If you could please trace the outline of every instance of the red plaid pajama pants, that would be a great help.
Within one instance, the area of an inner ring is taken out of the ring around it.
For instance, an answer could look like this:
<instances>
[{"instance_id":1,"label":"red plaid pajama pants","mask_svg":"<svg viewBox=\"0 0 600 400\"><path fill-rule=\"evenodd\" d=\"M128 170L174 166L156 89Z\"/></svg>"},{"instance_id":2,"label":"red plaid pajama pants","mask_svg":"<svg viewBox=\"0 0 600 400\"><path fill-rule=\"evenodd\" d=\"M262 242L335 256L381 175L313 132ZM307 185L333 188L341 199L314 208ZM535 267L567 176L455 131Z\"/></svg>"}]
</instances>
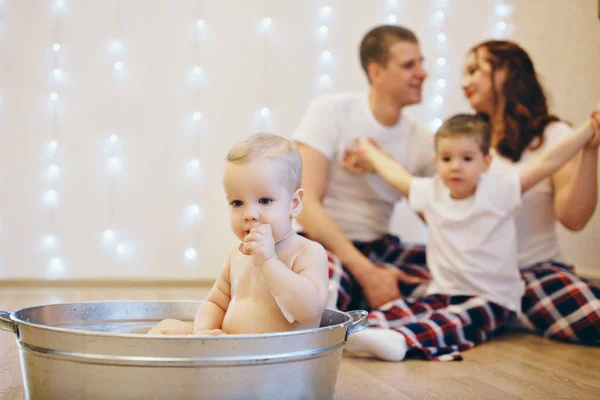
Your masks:
<instances>
[{"instance_id":1,"label":"red plaid pajama pants","mask_svg":"<svg viewBox=\"0 0 600 400\"><path fill-rule=\"evenodd\" d=\"M526 291L522 301L522 320L540 334L549 338L587 344L600 344L600 289L576 275L571 267L557 262L545 262L522 270L522 277L526 285ZM434 337L455 336L456 342L444 347L444 354L438 354L439 359L457 359L455 351L448 352L448 348L462 350L470 348L496 333L505 322L506 316L492 309L491 315L487 307L500 307L476 297L454 296L437 298L430 296L423 298L426 286L400 283L400 290L404 297L400 302L387 303L388 310L372 310L369 316L370 325L398 329L398 320L403 321L402 313L411 313L425 318L424 314L411 310L429 307L433 310L440 310L439 305L445 302L453 306L445 308L459 315L475 313L489 317L480 319L486 335L476 331L482 327L467 327L463 324L447 323L447 327L439 329L433 325L430 333L416 332L414 343L410 343L413 348L423 339L422 347L428 347ZM425 247L421 245L407 245L392 235L387 235L372 242L354 242L355 246L374 263L392 265L409 274L423 278L430 277L426 265ZM330 291L329 306L342 310L361 309L370 310L359 285L335 255L328 252L329 258ZM428 358L435 359L436 355L432 349L421 352ZM460 335L465 329L476 336L462 339ZM460 308L453 302L463 302ZM490 315L496 316L497 320L490 320ZM393 310L395 304L399 306L399 310ZM448 332L452 329L456 330L453 335ZM478 307L477 301L483 302Z\"/></svg>"}]
</instances>

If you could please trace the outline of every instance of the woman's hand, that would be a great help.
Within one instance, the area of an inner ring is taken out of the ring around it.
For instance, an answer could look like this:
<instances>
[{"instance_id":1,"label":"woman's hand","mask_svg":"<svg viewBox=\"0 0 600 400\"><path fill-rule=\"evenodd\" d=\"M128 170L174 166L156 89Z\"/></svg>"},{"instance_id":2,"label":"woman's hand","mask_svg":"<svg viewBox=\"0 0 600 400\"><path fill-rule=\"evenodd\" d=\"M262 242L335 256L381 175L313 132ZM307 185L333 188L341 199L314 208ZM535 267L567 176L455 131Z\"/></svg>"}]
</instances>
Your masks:
<instances>
[{"instance_id":1,"label":"woman's hand","mask_svg":"<svg viewBox=\"0 0 600 400\"><path fill-rule=\"evenodd\" d=\"M597 149L600 144L600 103L598 109L591 114L591 126L593 131L593 135L591 139L588 143L585 148L588 149Z\"/></svg>"}]
</instances>

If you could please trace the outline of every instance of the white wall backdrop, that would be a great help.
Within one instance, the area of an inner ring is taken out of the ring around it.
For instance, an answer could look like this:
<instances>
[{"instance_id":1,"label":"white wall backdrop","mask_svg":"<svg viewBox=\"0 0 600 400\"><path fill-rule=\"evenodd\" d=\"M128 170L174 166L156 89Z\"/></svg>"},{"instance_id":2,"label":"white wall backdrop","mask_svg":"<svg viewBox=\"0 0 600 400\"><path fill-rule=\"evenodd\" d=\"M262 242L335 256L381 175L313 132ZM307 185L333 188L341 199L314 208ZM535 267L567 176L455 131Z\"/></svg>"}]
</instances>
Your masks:
<instances>
[{"instance_id":1,"label":"white wall backdrop","mask_svg":"<svg viewBox=\"0 0 600 400\"><path fill-rule=\"evenodd\" d=\"M469 108L459 89L464 54L474 43L493 37L511 37L528 49L553 99L553 110L568 121L583 121L600 94L600 26L597 0L227 0L132 0L124 1L61 0L0 0L0 278L84 279L91 278L187 279L215 277L234 237L229 231L228 212L221 186L222 160L231 144L260 130L290 136L311 98L321 93L345 90L366 90L366 83L358 63L357 46L365 32L379 23L397 23L412 28L419 36L430 76L425 87L425 101L408 111L431 130L443 118ZM582 234L561 233L565 253L584 273L600 275L598 238L600 221L598 213ZM401 206L391 228L408 240L425 241L425 229Z\"/></svg>"}]
</instances>

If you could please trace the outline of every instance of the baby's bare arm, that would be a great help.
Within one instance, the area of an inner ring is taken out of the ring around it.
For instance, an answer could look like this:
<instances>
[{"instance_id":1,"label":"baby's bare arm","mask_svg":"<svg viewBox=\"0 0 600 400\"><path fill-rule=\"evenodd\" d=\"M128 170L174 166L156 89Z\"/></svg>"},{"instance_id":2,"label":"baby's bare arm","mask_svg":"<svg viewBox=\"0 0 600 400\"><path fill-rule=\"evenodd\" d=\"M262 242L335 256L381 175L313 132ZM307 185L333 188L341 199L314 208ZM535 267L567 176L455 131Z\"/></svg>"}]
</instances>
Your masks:
<instances>
[{"instance_id":1,"label":"baby's bare arm","mask_svg":"<svg viewBox=\"0 0 600 400\"><path fill-rule=\"evenodd\" d=\"M204 302L199 308L196 314L194 322L194 332L216 329L220 329L231 299L230 286L230 257L229 254L227 260L220 274Z\"/></svg>"},{"instance_id":2,"label":"baby's bare arm","mask_svg":"<svg viewBox=\"0 0 600 400\"><path fill-rule=\"evenodd\" d=\"M326 306L328 291L328 267L327 256L323 247L319 244L302 238L304 248L291 269L274 256L260 266L263 277L284 314L288 314L294 320L304 324L312 323L320 318Z\"/></svg>"}]
</instances>

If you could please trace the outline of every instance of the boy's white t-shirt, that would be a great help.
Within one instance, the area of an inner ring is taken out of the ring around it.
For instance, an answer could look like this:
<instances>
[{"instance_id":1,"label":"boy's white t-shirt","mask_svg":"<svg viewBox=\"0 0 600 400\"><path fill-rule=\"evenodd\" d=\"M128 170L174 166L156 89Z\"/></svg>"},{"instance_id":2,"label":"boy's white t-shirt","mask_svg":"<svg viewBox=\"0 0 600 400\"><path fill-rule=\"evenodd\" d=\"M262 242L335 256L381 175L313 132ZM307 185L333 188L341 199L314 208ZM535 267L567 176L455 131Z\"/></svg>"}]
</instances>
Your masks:
<instances>
[{"instance_id":1,"label":"boy's white t-shirt","mask_svg":"<svg viewBox=\"0 0 600 400\"><path fill-rule=\"evenodd\" d=\"M477 295L519 314L524 287L518 268L515 223L512 215L521 203L521 190L519 176L513 174L499 175L488 173L482 175L474 195L468 198L457 200L451 198L449 190L437 176L433 178L414 178L411 182L409 194L409 204L414 210L423 214L429 229L429 240L427 246L427 263L433 279L426 294L469 295Z\"/></svg>"},{"instance_id":2,"label":"boy's white t-shirt","mask_svg":"<svg viewBox=\"0 0 600 400\"><path fill-rule=\"evenodd\" d=\"M367 93L344 93L324 96L314 99L293 135L294 140L314 148L330 160L327 191L323 199L323 206L348 239L356 241L372 241L389 232L389 223L395 205L402 197L399 192L388 184L377 174L353 174L345 170L341 163L347 149L352 148L356 137L372 137L379 142L386 151L414 176L431 176L435 173L433 135L403 113L395 126L385 127L376 120L370 108ZM296 224L297 230L302 228Z\"/></svg>"},{"instance_id":3,"label":"boy's white t-shirt","mask_svg":"<svg viewBox=\"0 0 600 400\"><path fill-rule=\"evenodd\" d=\"M543 262L552 260L557 261L562 260L556 228L556 219L554 209L554 193L550 178L547 178L523 194L522 205L515 215L517 238L518 262L520 267L525 268ZM544 143L537 149L524 151L521 158L517 163L498 155L495 151L492 151L493 157L490 171L500 174L516 174L542 154L545 150L561 138L570 134L572 130L570 126L562 122L555 122L548 125L544 132Z\"/></svg>"}]
</instances>

